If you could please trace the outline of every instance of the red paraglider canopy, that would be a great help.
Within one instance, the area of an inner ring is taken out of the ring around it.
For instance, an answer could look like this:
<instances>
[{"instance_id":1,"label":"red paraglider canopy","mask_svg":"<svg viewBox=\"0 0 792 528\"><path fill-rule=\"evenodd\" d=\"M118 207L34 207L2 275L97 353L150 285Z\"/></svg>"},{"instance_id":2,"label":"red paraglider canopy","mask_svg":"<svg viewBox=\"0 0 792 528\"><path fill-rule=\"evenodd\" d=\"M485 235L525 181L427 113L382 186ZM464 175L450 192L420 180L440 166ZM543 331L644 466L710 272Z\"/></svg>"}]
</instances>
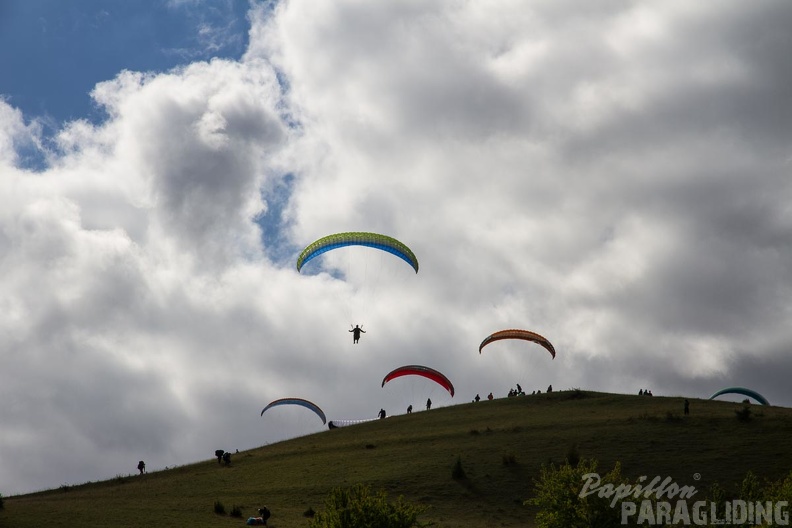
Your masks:
<instances>
[{"instance_id":1,"label":"red paraglider canopy","mask_svg":"<svg viewBox=\"0 0 792 528\"><path fill-rule=\"evenodd\" d=\"M396 378L407 375L416 375L425 377L437 383L447 390L453 398L454 394L454 389L453 385L448 378L437 370L425 366L417 365L407 365L395 369L385 376L382 382L382 388L388 382Z\"/></svg>"}]
</instances>

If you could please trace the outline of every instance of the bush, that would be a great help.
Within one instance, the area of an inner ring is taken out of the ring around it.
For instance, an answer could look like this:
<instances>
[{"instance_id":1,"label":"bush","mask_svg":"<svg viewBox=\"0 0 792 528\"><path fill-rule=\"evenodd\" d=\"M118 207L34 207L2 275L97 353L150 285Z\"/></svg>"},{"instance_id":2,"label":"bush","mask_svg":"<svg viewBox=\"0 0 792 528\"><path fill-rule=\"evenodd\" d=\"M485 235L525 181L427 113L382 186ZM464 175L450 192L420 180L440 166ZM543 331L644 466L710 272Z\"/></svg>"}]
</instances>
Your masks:
<instances>
[{"instance_id":1,"label":"bush","mask_svg":"<svg viewBox=\"0 0 792 528\"><path fill-rule=\"evenodd\" d=\"M369 486L359 484L347 489L337 488L332 491L325 502L325 511L317 512L309 524L309 528L365 528L369 527L386 528L409 528L425 526L430 524L420 524L417 519L427 508L408 504L401 495L395 502L389 503L385 491L373 492Z\"/></svg>"},{"instance_id":2,"label":"bush","mask_svg":"<svg viewBox=\"0 0 792 528\"><path fill-rule=\"evenodd\" d=\"M219 515L225 515L226 512L224 504L218 500L216 500L214 504L214 512Z\"/></svg>"},{"instance_id":3,"label":"bush","mask_svg":"<svg viewBox=\"0 0 792 528\"><path fill-rule=\"evenodd\" d=\"M792 470L785 477L775 482L769 483L768 484L765 489L762 498L766 500L771 500L775 502L787 501L788 503L792 503Z\"/></svg>"},{"instance_id":4,"label":"bush","mask_svg":"<svg viewBox=\"0 0 792 528\"><path fill-rule=\"evenodd\" d=\"M597 493L579 497L585 482L583 476L590 473L597 473L597 461L581 459L576 467L569 464L544 466L540 469L540 477L536 483L536 494L534 498L524 501L525 505L537 506L539 509L536 518L538 528L579 528L620 526L620 515L621 509L620 505L611 506L611 499L599 497ZM601 477L601 485L612 484L616 486L622 482L619 462L612 471Z\"/></svg>"},{"instance_id":5,"label":"bush","mask_svg":"<svg viewBox=\"0 0 792 528\"><path fill-rule=\"evenodd\" d=\"M623 526L621 516L622 502L639 500L628 495L623 499L614 498L614 492L621 483L634 489L639 482L630 482L621 476L618 461L612 471L604 476L587 490L585 497L581 495L587 480L582 476L592 473L598 474L596 461L583 459L575 469L568 464L557 466L551 465L541 467L539 480L535 481L536 487L535 497L525 501L524 505L531 505L539 508L536 518L537 528L607 528ZM717 522L695 522L696 525L711 528L736 525L724 523L723 519L727 518L726 504L735 498L752 503L792 503L792 470L785 477L775 482L767 482L763 485L755 474L748 472L737 489L731 491L714 482L703 494L693 488L694 501L707 501L713 509L708 509L706 514L718 518ZM626 526L646 526L648 522L628 518ZM656 497L647 497L656 503L653 508L657 508ZM605 491L603 498L597 490ZM641 500L648 499L642 495Z\"/></svg>"},{"instance_id":6,"label":"bush","mask_svg":"<svg viewBox=\"0 0 792 528\"><path fill-rule=\"evenodd\" d=\"M665 421L671 423L681 422L683 419L679 416L670 411L667 411Z\"/></svg>"},{"instance_id":7,"label":"bush","mask_svg":"<svg viewBox=\"0 0 792 528\"><path fill-rule=\"evenodd\" d=\"M580 462L580 455L578 449L577 444L572 444L569 448L566 455L566 463L574 468L577 467Z\"/></svg>"},{"instance_id":8,"label":"bush","mask_svg":"<svg viewBox=\"0 0 792 528\"><path fill-rule=\"evenodd\" d=\"M502 464L505 466L513 466L517 465L517 461L516 457L517 456L512 453L507 453L509 454L503 454L502 457Z\"/></svg>"},{"instance_id":9,"label":"bush","mask_svg":"<svg viewBox=\"0 0 792 528\"><path fill-rule=\"evenodd\" d=\"M740 490L738 496L741 500L754 501L761 500L765 493L762 489L759 479L753 472L749 471L744 478L740 486Z\"/></svg>"},{"instance_id":10,"label":"bush","mask_svg":"<svg viewBox=\"0 0 792 528\"><path fill-rule=\"evenodd\" d=\"M242 511L240 506L234 505L231 510L230 515L232 517L241 518L242 516Z\"/></svg>"},{"instance_id":11,"label":"bush","mask_svg":"<svg viewBox=\"0 0 792 528\"><path fill-rule=\"evenodd\" d=\"M735 412L738 421L743 422L749 422L752 418L751 414L752 414L750 407L746 405L740 410Z\"/></svg>"},{"instance_id":12,"label":"bush","mask_svg":"<svg viewBox=\"0 0 792 528\"><path fill-rule=\"evenodd\" d=\"M452 470L452 478L455 480L464 480L467 478L464 469L462 468L461 457L458 457L454 466Z\"/></svg>"}]
</instances>

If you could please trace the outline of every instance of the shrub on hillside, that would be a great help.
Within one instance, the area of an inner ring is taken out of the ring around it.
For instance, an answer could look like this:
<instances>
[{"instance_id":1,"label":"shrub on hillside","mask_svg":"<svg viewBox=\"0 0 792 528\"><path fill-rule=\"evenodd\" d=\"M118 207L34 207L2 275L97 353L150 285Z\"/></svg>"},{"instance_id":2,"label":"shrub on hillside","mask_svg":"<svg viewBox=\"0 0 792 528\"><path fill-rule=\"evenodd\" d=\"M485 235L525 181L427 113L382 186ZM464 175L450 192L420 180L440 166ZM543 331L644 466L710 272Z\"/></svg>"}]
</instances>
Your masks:
<instances>
[{"instance_id":1,"label":"shrub on hillside","mask_svg":"<svg viewBox=\"0 0 792 528\"><path fill-rule=\"evenodd\" d=\"M670 411L667 411L666 414L665 421L669 423L678 423L683 421L683 418L676 414Z\"/></svg>"},{"instance_id":2,"label":"shrub on hillside","mask_svg":"<svg viewBox=\"0 0 792 528\"><path fill-rule=\"evenodd\" d=\"M502 456L502 464L505 466L516 466L517 464L517 459L515 454L511 453L504 453Z\"/></svg>"},{"instance_id":3,"label":"shrub on hillside","mask_svg":"<svg viewBox=\"0 0 792 528\"><path fill-rule=\"evenodd\" d=\"M638 526L655 523L641 521L640 516L627 518L626 524L622 522L622 501L645 500L647 496L633 497L627 496L621 500L613 498L619 485L623 484L635 489L640 482L630 482L621 476L619 462L614 469L594 482L585 494L581 493L590 477L582 478L589 474L598 474L596 461L582 459L576 468L568 464L543 466L540 471L540 477L536 482L536 494L534 498L524 501L525 505L537 506L539 510L536 517L538 528L605 528L628 525ZM757 504L786 505L792 503L792 470L786 477L774 482L766 481L763 485L754 473L748 472L737 489L728 490L715 482L705 490L692 490L694 501L706 501L705 518L694 518L694 524L708 528L719 528L729 516L727 505L736 500ZM773 523L764 514L761 520L757 517L747 524L734 524L734 526L766 526ZM788 515L784 508L781 519L786 520ZM768 506L769 516L774 513L773 507ZM657 502L651 511L659 511ZM648 497L653 502L657 501L656 497Z\"/></svg>"},{"instance_id":4,"label":"shrub on hillside","mask_svg":"<svg viewBox=\"0 0 792 528\"><path fill-rule=\"evenodd\" d=\"M788 524L788 516L787 505L792 503L792 471L785 477L775 482L766 480L763 485L755 474L749 471L736 489L725 488L716 482L709 486L701 496L697 495L695 499L707 502L709 506L707 513L710 517L708 521L695 523L706 528L719 528L723 526L752 526L761 527L775 525L773 521L779 521L778 524ZM737 514L733 501L741 501L743 505L739 515L743 517L742 522L730 517ZM767 509L759 514L758 505L766 505ZM774 507L778 505L784 505L779 511ZM733 519L733 523L726 522L727 519ZM728 510L730 504L732 511Z\"/></svg>"},{"instance_id":5,"label":"shrub on hillside","mask_svg":"<svg viewBox=\"0 0 792 528\"><path fill-rule=\"evenodd\" d=\"M539 480L535 481L536 489L535 497L524 502L525 505L537 506L539 510L536 519L538 528L579 528L620 526L620 516L621 508L618 504L611 506L611 498L601 497L596 492L583 497L580 495L586 481L583 476L588 474L597 473L597 461L581 459L575 467L568 463L557 466L553 464L541 467ZM609 484L616 486L624 482L620 472L620 464L617 463L612 471L601 477L600 487Z\"/></svg>"},{"instance_id":6,"label":"shrub on hillside","mask_svg":"<svg viewBox=\"0 0 792 528\"><path fill-rule=\"evenodd\" d=\"M566 463L573 467L577 467L580 462L581 458L579 453L577 444L572 444L567 451L566 456Z\"/></svg>"},{"instance_id":7,"label":"shrub on hillside","mask_svg":"<svg viewBox=\"0 0 792 528\"><path fill-rule=\"evenodd\" d=\"M740 486L738 497L743 500L752 501L762 500L764 495L770 492L762 489L762 486L757 476L753 472L749 471L744 478ZM768 490L772 488L769 486Z\"/></svg>"},{"instance_id":8,"label":"shrub on hillside","mask_svg":"<svg viewBox=\"0 0 792 528\"><path fill-rule=\"evenodd\" d=\"M770 500L776 503L784 501L788 504L792 504L792 470L785 477L775 482L769 483L764 489L761 499L766 500Z\"/></svg>"},{"instance_id":9,"label":"shrub on hillside","mask_svg":"<svg viewBox=\"0 0 792 528\"><path fill-rule=\"evenodd\" d=\"M455 480L466 480L467 476L462 466L461 457L458 456L456 461L452 470L452 478Z\"/></svg>"},{"instance_id":10,"label":"shrub on hillside","mask_svg":"<svg viewBox=\"0 0 792 528\"><path fill-rule=\"evenodd\" d=\"M737 419L742 422L749 422L752 418L751 414L752 414L751 408L747 405L740 410L735 412Z\"/></svg>"},{"instance_id":11,"label":"shrub on hillside","mask_svg":"<svg viewBox=\"0 0 792 528\"><path fill-rule=\"evenodd\" d=\"M562 392L564 399L572 399L572 400L585 398L587 396L585 392L578 388L573 388Z\"/></svg>"},{"instance_id":12,"label":"shrub on hillside","mask_svg":"<svg viewBox=\"0 0 792 528\"><path fill-rule=\"evenodd\" d=\"M431 524L420 524L417 517L425 511L425 507L413 505L405 501L401 495L395 502L388 502L387 495L384 491L375 492L368 486L359 484L349 488L337 488L333 490L325 501L325 508L323 512L317 512L309 523L309 528L364 528L368 527L387 528L410 528L426 526Z\"/></svg>"}]
</instances>

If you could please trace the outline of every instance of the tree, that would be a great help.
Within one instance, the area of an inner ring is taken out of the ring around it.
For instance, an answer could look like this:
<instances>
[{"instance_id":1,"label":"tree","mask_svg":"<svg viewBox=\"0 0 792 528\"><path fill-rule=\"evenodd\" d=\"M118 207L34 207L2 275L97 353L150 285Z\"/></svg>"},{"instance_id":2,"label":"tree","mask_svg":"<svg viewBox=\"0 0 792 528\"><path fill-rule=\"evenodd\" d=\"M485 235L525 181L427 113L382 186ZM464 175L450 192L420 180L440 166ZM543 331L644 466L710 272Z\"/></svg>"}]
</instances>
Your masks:
<instances>
[{"instance_id":1,"label":"tree","mask_svg":"<svg viewBox=\"0 0 792 528\"><path fill-rule=\"evenodd\" d=\"M410 528L426 526L431 524L420 524L417 517L428 508L410 504L401 496L394 502L388 502L387 495L384 491L375 492L367 485L358 484L350 488L335 488L325 501L325 511L316 513L309 525L310 528L364 528L368 527L387 528Z\"/></svg>"}]
</instances>

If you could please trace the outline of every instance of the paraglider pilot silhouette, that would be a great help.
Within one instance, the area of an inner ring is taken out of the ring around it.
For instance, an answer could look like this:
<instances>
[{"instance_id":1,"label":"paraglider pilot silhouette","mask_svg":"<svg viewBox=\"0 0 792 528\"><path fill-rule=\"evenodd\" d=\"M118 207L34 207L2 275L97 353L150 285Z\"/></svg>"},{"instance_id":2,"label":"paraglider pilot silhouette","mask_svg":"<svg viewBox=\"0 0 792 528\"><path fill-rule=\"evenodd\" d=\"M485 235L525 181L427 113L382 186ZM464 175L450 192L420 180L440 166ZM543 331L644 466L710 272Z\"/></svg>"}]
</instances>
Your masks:
<instances>
[{"instance_id":1,"label":"paraglider pilot silhouette","mask_svg":"<svg viewBox=\"0 0 792 528\"><path fill-rule=\"evenodd\" d=\"M360 338L361 331L362 333L366 333L359 325L355 325L355 327L348 331L353 333L353 344L357 344Z\"/></svg>"}]
</instances>

